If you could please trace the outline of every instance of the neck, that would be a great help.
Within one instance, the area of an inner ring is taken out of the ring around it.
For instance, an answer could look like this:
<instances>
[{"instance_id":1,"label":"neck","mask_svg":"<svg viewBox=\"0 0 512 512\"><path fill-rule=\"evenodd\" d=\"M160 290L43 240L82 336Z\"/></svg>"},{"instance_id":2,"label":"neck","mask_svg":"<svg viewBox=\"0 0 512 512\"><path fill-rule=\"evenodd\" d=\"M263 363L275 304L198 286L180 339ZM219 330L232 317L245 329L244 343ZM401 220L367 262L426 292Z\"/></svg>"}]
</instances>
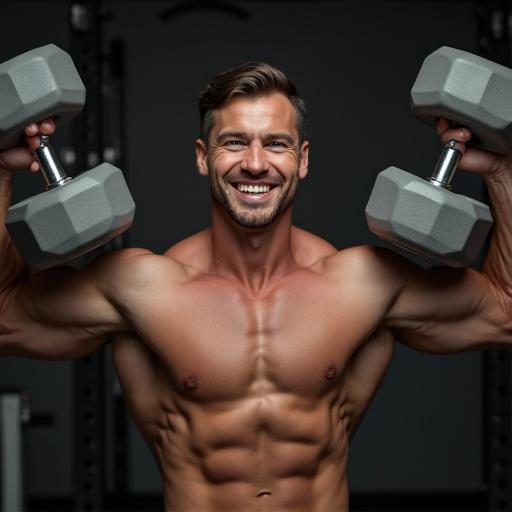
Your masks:
<instances>
[{"instance_id":1,"label":"neck","mask_svg":"<svg viewBox=\"0 0 512 512\"><path fill-rule=\"evenodd\" d=\"M258 291L262 289L271 281L289 272L297 267L293 255L291 239L292 234L291 215L291 207L277 217L272 224L261 229L251 229L242 227L236 224L220 206L214 202L212 212L212 226L211 230L212 248L212 261L215 271L221 275L233 277L238 280L246 287L254 291Z\"/></svg>"}]
</instances>

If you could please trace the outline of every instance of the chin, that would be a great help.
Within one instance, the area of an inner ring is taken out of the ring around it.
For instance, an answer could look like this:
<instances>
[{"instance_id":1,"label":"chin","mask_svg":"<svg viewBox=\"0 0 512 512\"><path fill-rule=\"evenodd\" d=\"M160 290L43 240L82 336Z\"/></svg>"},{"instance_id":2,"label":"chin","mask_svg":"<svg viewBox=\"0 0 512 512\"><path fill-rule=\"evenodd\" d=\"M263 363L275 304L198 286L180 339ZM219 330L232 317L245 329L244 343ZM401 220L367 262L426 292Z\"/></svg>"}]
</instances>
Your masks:
<instances>
[{"instance_id":1,"label":"chin","mask_svg":"<svg viewBox=\"0 0 512 512\"><path fill-rule=\"evenodd\" d=\"M239 226L254 231L263 229L269 226L274 222L278 215L272 215L271 217L262 219L248 219L242 218L237 215L230 214L231 219Z\"/></svg>"},{"instance_id":2,"label":"chin","mask_svg":"<svg viewBox=\"0 0 512 512\"><path fill-rule=\"evenodd\" d=\"M273 220L266 222L262 223L258 222L259 223L253 223L243 222L237 219L233 219L239 227L246 229L253 232L263 230L273 224Z\"/></svg>"},{"instance_id":3,"label":"chin","mask_svg":"<svg viewBox=\"0 0 512 512\"><path fill-rule=\"evenodd\" d=\"M238 226L253 231L261 230L273 225L276 221L283 213L278 205L261 215L244 215L245 211L240 211L229 205L226 209L228 215Z\"/></svg>"},{"instance_id":4,"label":"chin","mask_svg":"<svg viewBox=\"0 0 512 512\"><path fill-rule=\"evenodd\" d=\"M252 232L263 230L273 224L282 214L293 201L283 202L282 198L278 198L273 204L262 205L262 213L259 208L250 208L244 207L232 199L227 192L223 190L216 191L212 189L212 198L220 206L228 218L237 226ZM284 204L287 204L287 207L283 209Z\"/></svg>"}]
</instances>

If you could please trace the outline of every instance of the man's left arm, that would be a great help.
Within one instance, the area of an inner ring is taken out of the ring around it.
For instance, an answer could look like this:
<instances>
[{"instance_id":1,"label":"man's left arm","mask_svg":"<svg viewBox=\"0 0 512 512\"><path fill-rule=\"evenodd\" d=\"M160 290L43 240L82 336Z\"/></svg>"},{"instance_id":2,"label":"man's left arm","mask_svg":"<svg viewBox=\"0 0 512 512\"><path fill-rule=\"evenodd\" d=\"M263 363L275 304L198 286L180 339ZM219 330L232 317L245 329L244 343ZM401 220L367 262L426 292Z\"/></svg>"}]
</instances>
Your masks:
<instances>
[{"instance_id":1,"label":"man's left arm","mask_svg":"<svg viewBox=\"0 0 512 512\"><path fill-rule=\"evenodd\" d=\"M459 165L459 169L481 174L488 189L494 220L494 225L490 243L481 273L471 269L434 268L424 272L408 262L401 262L398 270L396 259L387 255L381 260L399 279L400 286L383 324L390 328L399 340L413 348L430 352L444 353L468 350L512 346L512 155L502 156L464 146L472 134L466 129L452 128L446 120L439 120L437 128L443 142L453 139L459 142L459 147L464 153Z\"/></svg>"}]
</instances>

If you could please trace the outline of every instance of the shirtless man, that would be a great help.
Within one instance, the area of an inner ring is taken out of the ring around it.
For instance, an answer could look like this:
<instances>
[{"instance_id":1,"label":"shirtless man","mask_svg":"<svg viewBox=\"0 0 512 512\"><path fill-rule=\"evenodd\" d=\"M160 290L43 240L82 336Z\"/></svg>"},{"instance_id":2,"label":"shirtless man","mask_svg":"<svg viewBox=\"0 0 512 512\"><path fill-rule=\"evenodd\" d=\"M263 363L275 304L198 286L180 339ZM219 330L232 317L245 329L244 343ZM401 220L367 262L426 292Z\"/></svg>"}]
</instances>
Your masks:
<instances>
[{"instance_id":1,"label":"shirtless man","mask_svg":"<svg viewBox=\"0 0 512 512\"><path fill-rule=\"evenodd\" d=\"M390 363L395 339L421 351L443 353L512 345L512 221L509 213L512 202L512 160L468 148L459 167L482 174L489 190L496 222L483 272L437 268L427 271L390 251L364 246L339 251L326 241L291 225L291 206L298 182L307 176L309 145L303 134L304 106L294 87L281 72L265 64L248 64L217 76L201 96L202 138L196 141L197 168L209 180L213 199L211 227L171 247L163 256L143 249L126 249L103 255L83 270L60 268L36 272L25 267L2 226L0 245L0 354L45 359L74 358L87 355L111 338L115 366L129 411L156 458L164 483L166 512L271 511L335 512L348 510L347 461L350 441ZM24 168L38 169L28 148L0 152L2 213L7 211L13 173ZM440 120L437 127L442 140L456 139L463 151L471 133ZM55 128L51 120L26 127L27 142L34 148L39 133L51 134ZM342 172L340 161L332 162Z\"/></svg>"}]
</instances>

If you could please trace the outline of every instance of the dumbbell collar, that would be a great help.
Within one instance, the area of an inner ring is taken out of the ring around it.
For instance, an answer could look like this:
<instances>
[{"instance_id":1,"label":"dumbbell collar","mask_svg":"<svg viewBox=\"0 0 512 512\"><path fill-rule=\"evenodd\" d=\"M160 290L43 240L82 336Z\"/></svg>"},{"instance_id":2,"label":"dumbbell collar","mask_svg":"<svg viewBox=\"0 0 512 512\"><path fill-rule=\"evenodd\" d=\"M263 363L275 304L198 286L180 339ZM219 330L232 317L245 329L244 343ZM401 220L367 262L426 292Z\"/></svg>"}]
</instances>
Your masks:
<instances>
[{"instance_id":1,"label":"dumbbell collar","mask_svg":"<svg viewBox=\"0 0 512 512\"><path fill-rule=\"evenodd\" d=\"M446 143L437 163L433 173L429 180L433 184L442 188L449 190L451 189L451 183L462 154L456 147L456 140L451 140Z\"/></svg>"},{"instance_id":2,"label":"dumbbell collar","mask_svg":"<svg viewBox=\"0 0 512 512\"><path fill-rule=\"evenodd\" d=\"M58 159L51 144L50 144L48 136L40 136L40 145L35 151L35 157L39 164L41 172L45 182L45 186L46 190L62 185L72 178L67 176Z\"/></svg>"}]
</instances>

